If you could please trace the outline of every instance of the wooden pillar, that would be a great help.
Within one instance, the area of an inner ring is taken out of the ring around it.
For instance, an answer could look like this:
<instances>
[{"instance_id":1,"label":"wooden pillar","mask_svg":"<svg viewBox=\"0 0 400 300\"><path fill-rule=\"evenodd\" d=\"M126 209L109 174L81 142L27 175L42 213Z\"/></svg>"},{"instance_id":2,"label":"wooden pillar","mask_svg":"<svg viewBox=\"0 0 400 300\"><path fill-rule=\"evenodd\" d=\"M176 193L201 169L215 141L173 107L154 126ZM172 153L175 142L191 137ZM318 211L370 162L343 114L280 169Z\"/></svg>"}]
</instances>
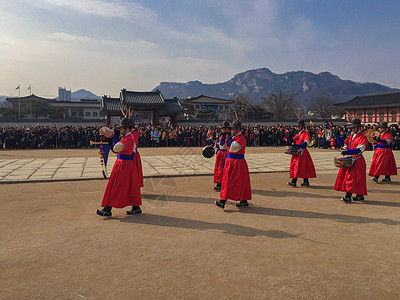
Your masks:
<instances>
[{"instance_id":1,"label":"wooden pillar","mask_svg":"<svg viewBox=\"0 0 400 300\"><path fill-rule=\"evenodd\" d=\"M364 121L363 119L362 123L366 123L367 121L367 112L366 108L364 108L363 117Z\"/></svg>"},{"instance_id":2,"label":"wooden pillar","mask_svg":"<svg viewBox=\"0 0 400 300\"><path fill-rule=\"evenodd\" d=\"M109 127L111 118L110 117L110 113L107 113L106 116L106 126Z\"/></svg>"},{"instance_id":3,"label":"wooden pillar","mask_svg":"<svg viewBox=\"0 0 400 300\"><path fill-rule=\"evenodd\" d=\"M159 108L155 108L154 110L153 108L153 112L152 116L153 114L152 122L153 124L151 125L156 126L160 125L159 124Z\"/></svg>"},{"instance_id":4,"label":"wooden pillar","mask_svg":"<svg viewBox=\"0 0 400 300\"><path fill-rule=\"evenodd\" d=\"M171 123L174 128L177 127L177 114L175 114L171 116L170 115Z\"/></svg>"}]
</instances>

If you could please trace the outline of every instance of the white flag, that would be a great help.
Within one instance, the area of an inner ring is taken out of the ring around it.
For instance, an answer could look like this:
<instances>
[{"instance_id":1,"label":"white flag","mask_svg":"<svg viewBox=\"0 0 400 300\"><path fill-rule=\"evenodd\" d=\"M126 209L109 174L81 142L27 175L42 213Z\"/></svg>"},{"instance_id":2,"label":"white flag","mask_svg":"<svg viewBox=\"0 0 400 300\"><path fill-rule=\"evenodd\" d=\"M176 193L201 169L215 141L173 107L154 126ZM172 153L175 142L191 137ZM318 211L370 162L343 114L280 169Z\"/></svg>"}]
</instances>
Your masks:
<instances>
[{"instance_id":1,"label":"white flag","mask_svg":"<svg viewBox=\"0 0 400 300\"><path fill-rule=\"evenodd\" d=\"M19 90L20 89L20 85L18 85L15 89L15 90Z\"/></svg>"},{"instance_id":2,"label":"white flag","mask_svg":"<svg viewBox=\"0 0 400 300\"><path fill-rule=\"evenodd\" d=\"M31 90L31 85L30 85L27 90L31 91L29 90Z\"/></svg>"}]
</instances>

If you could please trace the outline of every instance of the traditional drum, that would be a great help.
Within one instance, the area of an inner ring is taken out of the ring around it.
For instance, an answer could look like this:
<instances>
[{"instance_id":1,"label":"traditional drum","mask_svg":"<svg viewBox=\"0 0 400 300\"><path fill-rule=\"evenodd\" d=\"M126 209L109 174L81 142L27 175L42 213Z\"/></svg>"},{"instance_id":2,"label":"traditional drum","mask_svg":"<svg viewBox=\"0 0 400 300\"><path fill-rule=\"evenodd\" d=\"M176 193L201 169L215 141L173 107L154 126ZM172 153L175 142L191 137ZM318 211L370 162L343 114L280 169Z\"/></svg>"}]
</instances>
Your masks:
<instances>
[{"instance_id":1,"label":"traditional drum","mask_svg":"<svg viewBox=\"0 0 400 300\"><path fill-rule=\"evenodd\" d=\"M296 155L294 156L298 155L298 149L292 146L286 146L284 150L284 151L285 154Z\"/></svg>"},{"instance_id":2,"label":"traditional drum","mask_svg":"<svg viewBox=\"0 0 400 300\"><path fill-rule=\"evenodd\" d=\"M205 158L209 158L213 157L215 153L215 149L210 145L203 147L202 153Z\"/></svg>"},{"instance_id":3,"label":"traditional drum","mask_svg":"<svg viewBox=\"0 0 400 300\"><path fill-rule=\"evenodd\" d=\"M105 126L104 126L99 129L99 134L104 136L108 138L112 138L114 135L114 131L111 129Z\"/></svg>"},{"instance_id":4,"label":"traditional drum","mask_svg":"<svg viewBox=\"0 0 400 300\"><path fill-rule=\"evenodd\" d=\"M354 163L355 158L351 155L347 156L335 157L334 159L334 163L336 167L352 167Z\"/></svg>"},{"instance_id":5,"label":"traditional drum","mask_svg":"<svg viewBox=\"0 0 400 300\"><path fill-rule=\"evenodd\" d=\"M380 134L380 132L372 129L368 129L364 131L364 134L367 138L369 142L369 143L373 144L377 142L377 141L374 140L373 137L376 136L378 137Z\"/></svg>"}]
</instances>

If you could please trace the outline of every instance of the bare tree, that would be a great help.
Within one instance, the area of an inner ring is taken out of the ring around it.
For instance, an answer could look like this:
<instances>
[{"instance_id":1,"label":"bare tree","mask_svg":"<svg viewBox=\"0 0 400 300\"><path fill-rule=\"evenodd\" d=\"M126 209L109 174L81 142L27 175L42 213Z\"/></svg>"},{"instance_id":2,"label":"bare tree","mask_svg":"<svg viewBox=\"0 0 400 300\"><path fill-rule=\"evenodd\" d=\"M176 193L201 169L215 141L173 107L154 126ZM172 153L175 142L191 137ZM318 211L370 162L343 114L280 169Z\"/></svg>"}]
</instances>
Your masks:
<instances>
[{"instance_id":1,"label":"bare tree","mask_svg":"<svg viewBox=\"0 0 400 300\"><path fill-rule=\"evenodd\" d=\"M234 104L234 109L238 115L239 119L244 118L248 111L253 107L254 103L247 95L238 94L238 95L233 98ZM235 117L232 118L235 119Z\"/></svg>"},{"instance_id":2,"label":"bare tree","mask_svg":"<svg viewBox=\"0 0 400 300\"><path fill-rule=\"evenodd\" d=\"M332 114L332 108L334 103L335 103L332 99L325 97L321 97L316 99L310 104L309 109L311 111L315 112L317 115L323 119L326 119L331 118Z\"/></svg>"},{"instance_id":3,"label":"bare tree","mask_svg":"<svg viewBox=\"0 0 400 300\"><path fill-rule=\"evenodd\" d=\"M281 92L278 94L273 94L268 97L263 97L263 104L267 109L269 111L273 113L276 120L284 120L290 118L293 114L294 110L298 105L295 99L296 94L294 93L287 95Z\"/></svg>"}]
</instances>

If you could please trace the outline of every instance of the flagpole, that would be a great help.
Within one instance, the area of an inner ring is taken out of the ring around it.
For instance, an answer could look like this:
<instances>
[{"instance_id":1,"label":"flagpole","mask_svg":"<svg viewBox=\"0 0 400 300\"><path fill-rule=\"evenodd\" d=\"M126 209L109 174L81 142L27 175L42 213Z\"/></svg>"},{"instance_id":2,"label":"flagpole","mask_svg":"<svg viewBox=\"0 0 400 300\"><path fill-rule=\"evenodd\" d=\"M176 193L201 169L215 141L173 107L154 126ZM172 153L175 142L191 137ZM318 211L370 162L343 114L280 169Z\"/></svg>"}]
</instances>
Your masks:
<instances>
[{"instance_id":1,"label":"flagpole","mask_svg":"<svg viewBox=\"0 0 400 300\"><path fill-rule=\"evenodd\" d=\"M20 113L21 106L20 95L20 84L18 89L19 93L19 120L21 118Z\"/></svg>"},{"instance_id":2,"label":"flagpole","mask_svg":"<svg viewBox=\"0 0 400 300\"><path fill-rule=\"evenodd\" d=\"M30 114L32 118L32 110L31 101L31 97L30 98ZM30 96L32 96L31 83L29 87L30 95Z\"/></svg>"}]
</instances>

